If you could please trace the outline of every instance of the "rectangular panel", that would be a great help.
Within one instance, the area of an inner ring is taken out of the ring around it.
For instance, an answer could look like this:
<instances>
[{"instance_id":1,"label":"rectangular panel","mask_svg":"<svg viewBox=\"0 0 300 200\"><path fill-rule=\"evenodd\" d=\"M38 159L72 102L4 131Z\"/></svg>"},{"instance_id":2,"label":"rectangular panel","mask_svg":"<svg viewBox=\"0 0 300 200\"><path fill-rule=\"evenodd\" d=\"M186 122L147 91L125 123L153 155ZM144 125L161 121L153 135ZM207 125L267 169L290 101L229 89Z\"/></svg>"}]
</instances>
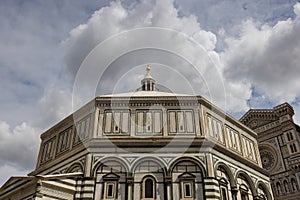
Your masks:
<instances>
[{"instance_id":1,"label":"rectangular panel","mask_svg":"<svg viewBox=\"0 0 300 200\"><path fill-rule=\"evenodd\" d=\"M252 149L253 145L251 141L249 141L249 155L250 159L253 159L253 147Z\"/></svg>"},{"instance_id":2,"label":"rectangular panel","mask_svg":"<svg viewBox=\"0 0 300 200\"><path fill-rule=\"evenodd\" d=\"M157 110L154 114L154 123L155 121L154 126L155 127L154 130L155 128L154 132L157 133L161 133L161 126L162 128L161 123L162 125L161 113L158 111Z\"/></svg>"},{"instance_id":3,"label":"rectangular panel","mask_svg":"<svg viewBox=\"0 0 300 200\"><path fill-rule=\"evenodd\" d=\"M146 112L145 127L145 131L148 133L152 133L152 112Z\"/></svg>"},{"instance_id":4,"label":"rectangular panel","mask_svg":"<svg viewBox=\"0 0 300 200\"><path fill-rule=\"evenodd\" d=\"M53 141L52 140L50 141L49 142L47 153L48 158L51 159L52 155L52 151L53 147L52 148L53 144Z\"/></svg>"},{"instance_id":5,"label":"rectangular panel","mask_svg":"<svg viewBox=\"0 0 300 200\"><path fill-rule=\"evenodd\" d=\"M148 166L140 166L139 169L140 172L148 172Z\"/></svg>"},{"instance_id":6,"label":"rectangular panel","mask_svg":"<svg viewBox=\"0 0 300 200\"><path fill-rule=\"evenodd\" d=\"M124 133L128 133L129 121L129 113L125 112L123 113L122 114L122 132Z\"/></svg>"},{"instance_id":7,"label":"rectangular panel","mask_svg":"<svg viewBox=\"0 0 300 200\"><path fill-rule=\"evenodd\" d=\"M186 117L186 129L188 133L192 133L196 132L194 130L194 122L193 113L192 111L188 111L185 113Z\"/></svg>"},{"instance_id":8,"label":"rectangular panel","mask_svg":"<svg viewBox=\"0 0 300 200\"><path fill-rule=\"evenodd\" d=\"M48 146L47 147L48 143L45 143L43 146L43 150L41 162L42 163L46 160L46 156L47 152L46 153Z\"/></svg>"},{"instance_id":9,"label":"rectangular panel","mask_svg":"<svg viewBox=\"0 0 300 200\"><path fill-rule=\"evenodd\" d=\"M45 162L51 159L52 159L53 152L55 143L55 137L53 137L53 138L47 141L44 145L43 153L42 162Z\"/></svg>"},{"instance_id":10,"label":"rectangular panel","mask_svg":"<svg viewBox=\"0 0 300 200\"><path fill-rule=\"evenodd\" d=\"M64 132L63 132L59 134L58 145L57 149L57 153L61 152L62 150L63 152L64 140L64 136L65 136Z\"/></svg>"},{"instance_id":11,"label":"rectangular panel","mask_svg":"<svg viewBox=\"0 0 300 200\"><path fill-rule=\"evenodd\" d=\"M244 147L243 149L244 153L244 156L248 157L247 156L247 151L246 140L243 136L242 139L242 143Z\"/></svg>"},{"instance_id":12,"label":"rectangular panel","mask_svg":"<svg viewBox=\"0 0 300 200\"><path fill-rule=\"evenodd\" d=\"M213 123L213 137L216 139L218 139L219 135L217 124L216 118L215 120L214 117L212 121Z\"/></svg>"},{"instance_id":13,"label":"rectangular panel","mask_svg":"<svg viewBox=\"0 0 300 200\"><path fill-rule=\"evenodd\" d=\"M67 147L69 148L71 141L70 142L72 133L72 128L73 127L69 128L67 136Z\"/></svg>"},{"instance_id":14,"label":"rectangular panel","mask_svg":"<svg viewBox=\"0 0 300 200\"><path fill-rule=\"evenodd\" d=\"M176 133L176 115L175 111L171 111L167 114L169 114L169 127L170 133Z\"/></svg>"},{"instance_id":15,"label":"rectangular panel","mask_svg":"<svg viewBox=\"0 0 300 200\"><path fill-rule=\"evenodd\" d=\"M236 149L236 150L240 152L241 151L240 142L239 136L238 132L234 131L235 135Z\"/></svg>"},{"instance_id":16,"label":"rectangular panel","mask_svg":"<svg viewBox=\"0 0 300 200\"><path fill-rule=\"evenodd\" d=\"M186 172L186 166L181 166L180 164L177 168L177 172Z\"/></svg>"},{"instance_id":17,"label":"rectangular panel","mask_svg":"<svg viewBox=\"0 0 300 200\"><path fill-rule=\"evenodd\" d=\"M226 135L228 142L229 147L232 148L231 134L230 132L231 132L230 128L226 127Z\"/></svg>"},{"instance_id":18,"label":"rectangular panel","mask_svg":"<svg viewBox=\"0 0 300 200\"><path fill-rule=\"evenodd\" d=\"M183 133L181 132L185 132L184 121L184 113L182 111L178 111L177 114L177 118L178 132Z\"/></svg>"},{"instance_id":19,"label":"rectangular panel","mask_svg":"<svg viewBox=\"0 0 300 200\"><path fill-rule=\"evenodd\" d=\"M68 135L69 131L65 131L63 135L62 148L62 150L65 150L67 148L68 144Z\"/></svg>"},{"instance_id":20,"label":"rectangular panel","mask_svg":"<svg viewBox=\"0 0 300 200\"><path fill-rule=\"evenodd\" d=\"M159 171L159 167L157 166L149 166L148 168L148 172L158 172Z\"/></svg>"},{"instance_id":21,"label":"rectangular panel","mask_svg":"<svg viewBox=\"0 0 300 200\"><path fill-rule=\"evenodd\" d=\"M75 127L74 134L74 140L73 145L77 144L78 143L80 139L79 140L80 127L80 123L77 123Z\"/></svg>"},{"instance_id":22,"label":"rectangular panel","mask_svg":"<svg viewBox=\"0 0 300 200\"><path fill-rule=\"evenodd\" d=\"M251 147L252 159L256 161L256 154L255 150L254 143L252 140L250 146Z\"/></svg>"},{"instance_id":23,"label":"rectangular panel","mask_svg":"<svg viewBox=\"0 0 300 200\"><path fill-rule=\"evenodd\" d=\"M85 137L83 138L87 138L89 136L90 130L90 122L91 118L89 116L86 120L86 126Z\"/></svg>"},{"instance_id":24,"label":"rectangular panel","mask_svg":"<svg viewBox=\"0 0 300 200\"><path fill-rule=\"evenodd\" d=\"M143 117L144 113L142 112L138 112L137 115L137 132L139 133L143 133L143 124L144 126L143 121Z\"/></svg>"},{"instance_id":25,"label":"rectangular panel","mask_svg":"<svg viewBox=\"0 0 300 200\"><path fill-rule=\"evenodd\" d=\"M217 130L219 134L219 139L218 140L222 143L224 143L224 138L222 124L219 120L217 123Z\"/></svg>"},{"instance_id":26,"label":"rectangular panel","mask_svg":"<svg viewBox=\"0 0 300 200\"><path fill-rule=\"evenodd\" d=\"M230 134L231 132L230 136L231 134L232 148L235 149L236 149L237 145L236 147L236 140L235 133L231 128Z\"/></svg>"},{"instance_id":27,"label":"rectangular panel","mask_svg":"<svg viewBox=\"0 0 300 200\"><path fill-rule=\"evenodd\" d=\"M208 132L209 136L213 137L213 128L212 119L210 115L207 115L208 123L208 130L209 134Z\"/></svg>"},{"instance_id":28,"label":"rectangular panel","mask_svg":"<svg viewBox=\"0 0 300 200\"><path fill-rule=\"evenodd\" d=\"M114 112L114 116L113 119L114 121L113 122L114 126L113 127L114 131L112 132L117 133L121 132L120 131L120 112Z\"/></svg>"},{"instance_id":29,"label":"rectangular panel","mask_svg":"<svg viewBox=\"0 0 300 200\"><path fill-rule=\"evenodd\" d=\"M251 153L250 141L248 139L247 141L247 145L248 153L248 157L251 158L252 154L251 156L252 151Z\"/></svg>"},{"instance_id":30,"label":"rectangular panel","mask_svg":"<svg viewBox=\"0 0 300 200\"><path fill-rule=\"evenodd\" d=\"M112 118L112 114L113 113L109 112L107 113L106 113L105 117L104 121L105 119L105 124L104 122L105 126L105 131L103 132L107 133L111 133Z\"/></svg>"},{"instance_id":31,"label":"rectangular panel","mask_svg":"<svg viewBox=\"0 0 300 200\"><path fill-rule=\"evenodd\" d=\"M81 121L80 135L79 133L81 141L83 138L84 140L85 133L86 121L85 120Z\"/></svg>"},{"instance_id":32,"label":"rectangular panel","mask_svg":"<svg viewBox=\"0 0 300 200\"><path fill-rule=\"evenodd\" d=\"M67 139L68 135L68 130L66 131L64 131L59 134L58 144L56 153L59 153L63 151L67 148L67 143L68 137Z\"/></svg>"}]
</instances>

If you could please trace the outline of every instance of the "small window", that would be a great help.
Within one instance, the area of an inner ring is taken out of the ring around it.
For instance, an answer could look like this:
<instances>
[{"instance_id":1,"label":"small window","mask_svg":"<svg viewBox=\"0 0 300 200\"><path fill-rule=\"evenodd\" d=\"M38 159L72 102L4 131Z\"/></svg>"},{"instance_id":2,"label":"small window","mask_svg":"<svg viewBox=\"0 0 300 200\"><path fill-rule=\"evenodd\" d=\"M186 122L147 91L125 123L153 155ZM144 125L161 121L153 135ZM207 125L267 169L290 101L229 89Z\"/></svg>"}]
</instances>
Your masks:
<instances>
[{"instance_id":1,"label":"small window","mask_svg":"<svg viewBox=\"0 0 300 200\"><path fill-rule=\"evenodd\" d=\"M248 193L245 191L241 191L241 200L249 200Z\"/></svg>"},{"instance_id":2,"label":"small window","mask_svg":"<svg viewBox=\"0 0 300 200\"><path fill-rule=\"evenodd\" d=\"M194 181L192 180L182 180L181 183L181 198L184 199L193 199L194 195L194 190L193 192L194 188L193 189L194 185Z\"/></svg>"},{"instance_id":3,"label":"small window","mask_svg":"<svg viewBox=\"0 0 300 200\"><path fill-rule=\"evenodd\" d=\"M291 179L291 183L293 191L296 191L298 187L297 186L296 180L293 178Z\"/></svg>"},{"instance_id":4,"label":"small window","mask_svg":"<svg viewBox=\"0 0 300 200\"><path fill-rule=\"evenodd\" d=\"M285 193L288 193L289 192L289 188L288 183L285 179L284 184Z\"/></svg>"},{"instance_id":5,"label":"small window","mask_svg":"<svg viewBox=\"0 0 300 200\"><path fill-rule=\"evenodd\" d=\"M287 135L287 140L290 141L294 140L293 133L291 132L289 132L285 135Z\"/></svg>"},{"instance_id":6,"label":"small window","mask_svg":"<svg viewBox=\"0 0 300 200\"><path fill-rule=\"evenodd\" d=\"M288 133L290 134L290 140L294 140L293 135L293 133L292 132Z\"/></svg>"},{"instance_id":7,"label":"small window","mask_svg":"<svg viewBox=\"0 0 300 200\"><path fill-rule=\"evenodd\" d=\"M280 183L278 182L277 181L276 187L277 191L277 195L281 195L282 192Z\"/></svg>"},{"instance_id":8,"label":"small window","mask_svg":"<svg viewBox=\"0 0 300 200\"><path fill-rule=\"evenodd\" d=\"M297 148L295 143L291 144L290 147L291 153L293 153L297 152Z\"/></svg>"},{"instance_id":9,"label":"small window","mask_svg":"<svg viewBox=\"0 0 300 200\"><path fill-rule=\"evenodd\" d=\"M107 193L106 197L109 198L114 198L114 184L112 183L108 183L107 186Z\"/></svg>"},{"instance_id":10,"label":"small window","mask_svg":"<svg viewBox=\"0 0 300 200\"><path fill-rule=\"evenodd\" d=\"M109 173L103 176L103 180L104 182L102 190L103 199L109 199L113 200L114 199L118 199L118 191L117 193L118 187L118 182L120 177L116 174L112 172ZM110 166L115 166L117 165L111 164L107 165ZM106 166L102 166L105 167L106 169ZM102 169L103 171L103 168Z\"/></svg>"},{"instance_id":11,"label":"small window","mask_svg":"<svg viewBox=\"0 0 300 200\"><path fill-rule=\"evenodd\" d=\"M297 148L295 143L293 144L294 150L294 152L297 152Z\"/></svg>"},{"instance_id":12,"label":"small window","mask_svg":"<svg viewBox=\"0 0 300 200\"><path fill-rule=\"evenodd\" d=\"M146 199L154 199L155 197L155 181L152 177L148 177L143 180L143 198Z\"/></svg>"},{"instance_id":13,"label":"small window","mask_svg":"<svg viewBox=\"0 0 300 200\"><path fill-rule=\"evenodd\" d=\"M228 196L227 192L227 188L223 187L221 187L221 200L228 200L228 197L227 194Z\"/></svg>"},{"instance_id":14,"label":"small window","mask_svg":"<svg viewBox=\"0 0 300 200\"><path fill-rule=\"evenodd\" d=\"M145 198L153 198L153 181L151 179L147 179L145 182Z\"/></svg>"},{"instance_id":15,"label":"small window","mask_svg":"<svg viewBox=\"0 0 300 200\"><path fill-rule=\"evenodd\" d=\"M191 184L192 183L184 183L184 195L185 199L187 197L192 197Z\"/></svg>"}]
</instances>

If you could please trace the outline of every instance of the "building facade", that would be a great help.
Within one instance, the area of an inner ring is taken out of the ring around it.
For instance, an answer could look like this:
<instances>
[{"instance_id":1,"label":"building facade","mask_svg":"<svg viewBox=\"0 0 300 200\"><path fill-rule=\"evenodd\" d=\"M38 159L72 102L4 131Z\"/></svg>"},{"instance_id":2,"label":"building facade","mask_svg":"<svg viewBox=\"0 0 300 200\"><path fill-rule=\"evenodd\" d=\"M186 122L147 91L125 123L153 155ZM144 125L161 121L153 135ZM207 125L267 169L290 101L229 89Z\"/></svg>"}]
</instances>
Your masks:
<instances>
[{"instance_id":1,"label":"building facade","mask_svg":"<svg viewBox=\"0 0 300 200\"><path fill-rule=\"evenodd\" d=\"M194 200L198 199L215 200L244 200L273 199L268 172L262 168L256 133L200 96L186 95L157 91L155 81L150 74L150 67L142 81L141 89L135 92L111 95L98 96L80 109L42 134L40 149L37 161L36 169L25 177L11 177L0 189L0 200L19 199L72 199L165 200Z\"/></svg>"},{"instance_id":2,"label":"building facade","mask_svg":"<svg viewBox=\"0 0 300 200\"><path fill-rule=\"evenodd\" d=\"M258 135L259 147L263 166L270 174L272 188L275 199L296 200L300 200L300 191L299 187L300 181L300 150L299 146L300 136L300 127L294 123L293 118L294 112L292 107L288 103L284 103L271 109L250 109L240 120L240 121L255 131Z\"/></svg>"}]
</instances>

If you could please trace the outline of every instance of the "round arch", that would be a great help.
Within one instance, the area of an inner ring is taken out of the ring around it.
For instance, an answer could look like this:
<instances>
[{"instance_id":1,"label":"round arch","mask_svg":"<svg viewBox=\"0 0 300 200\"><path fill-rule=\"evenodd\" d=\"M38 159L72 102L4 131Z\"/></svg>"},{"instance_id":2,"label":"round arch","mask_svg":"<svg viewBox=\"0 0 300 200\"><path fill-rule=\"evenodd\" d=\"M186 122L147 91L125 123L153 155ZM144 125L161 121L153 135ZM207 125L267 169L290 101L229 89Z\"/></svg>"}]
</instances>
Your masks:
<instances>
[{"instance_id":1,"label":"round arch","mask_svg":"<svg viewBox=\"0 0 300 200\"><path fill-rule=\"evenodd\" d=\"M271 171L275 170L278 162L278 158L277 156L278 154L276 149L272 144L268 143L264 143L259 145L259 149L261 157L261 161L264 168L265 169L270 172ZM264 161L264 157L266 158ZM265 168L266 167L268 168Z\"/></svg>"},{"instance_id":2,"label":"round arch","mask_svg":"<svg viewBox=\"0 0 300 200\"><path fill-rule=\"evenodd\" d=\"M77 162L75 163L74 163L68 167L66 171L68 173L77 172L80 171L78 172L83 172L84 167L83 167L82 163Z\"/></svg>"},{"instance_id":3,"label":"round arch","mask_svg":"<svg viewBox=\"0 0 300 200\"><path fill-rule=\"evenodd\" d=\"M204 178L207 175L206 172L205 168L203 164L200 160L196 159L193 157L181 157L179 158L178 158L171 163L169 168L168 170L168 174L171 174L174 168L177 164L181 162L188 161L193 162L195 164L201 169L202 175Z\"/></svg>"},{"instance_id":4,"label":"round arch","mask_svg":"<svg viewBox=\"0 0 300 200\"><path fill-rule=\"evenodd\" d=\"M298 190L297 178L294 176L290 177L291 188L293 192L294 191Z\"/></svg>"},{"instance_id":5,"label":"round arch","mask_svg":"<svg viewBox=\"0 0 300 200\"><path fill-rule=\"evenodd\" d=\"M100 159L95 163L93 168L92 173L95 177L96 174L98 169L104 164L108 162L115 162L119 163L123 168L124 166L124 168L127 174L129 172L129 168L127 163L123 160L118 157L105 157L107 158Z\"/></svg>"},{"instance_id":6,"label":"round arch","mask_svg":"<svg viewBox=\"0 0 300 200\"><path fill-rule=\"evenodd\" d=\"M237 183L238 176L239 178L241 176L245 178L248 183L253 196L254 197L256 197L258 195L257 190L250 176L245 172L240 170L240 172L239 170L236 174L235 180Z\"/></svg>"},{"instance_id":7,"label":"round arch","mask_svg":"<svg viewBox=\"0 0 300 200\"><path fill-rule=\"evenodd\" d=\"M271 200L272 198L270 191L272 189L268 187L267 186L264 182L263 183L260 179L257 183L256 189L257 187L257 190L260 186L262 188L267 197L267 200Z\"/></svg>"},{"instance_id":8,"label":"round arch","mask_svg":"<svg viewBox=\"0 0 300 200\"><path fill-rule=\"evenodd\" d=\"M231 188L236 187L236 182L233 174L229 167L223 162L218 162L215 166L214 171L216 175L217 173L217 169L220 167L222 167L226 172L228 176L230 183Z\"/></svg>"},{"instance_id":9,"label":"round arch","mask_svg":"<svg viewBox=\"0 0 300 200\"><path fill-rule=\"evenodd\" d=\"M285 193L289 193L290 191L290 186L288 178L284 178L282 181L283 185L283 188Z\"/></svg>"},{"instance_id":10,"label":"round arch","mask_svg":"<svg viewBox=\"0 0 300 200\"><path fill-rule=\"evenodd\" d=\"M135 172L137 167L142 163L146 161L150 161L155 163L160 166L160 167L162 170L164 174L164 176L166 176L167 170L166 170L167 168L163 161L160 159L156 157L146 156L148 157L143 157L138 159L134 161L131 168L131 172Z\"/></svg>"}]
</instances>

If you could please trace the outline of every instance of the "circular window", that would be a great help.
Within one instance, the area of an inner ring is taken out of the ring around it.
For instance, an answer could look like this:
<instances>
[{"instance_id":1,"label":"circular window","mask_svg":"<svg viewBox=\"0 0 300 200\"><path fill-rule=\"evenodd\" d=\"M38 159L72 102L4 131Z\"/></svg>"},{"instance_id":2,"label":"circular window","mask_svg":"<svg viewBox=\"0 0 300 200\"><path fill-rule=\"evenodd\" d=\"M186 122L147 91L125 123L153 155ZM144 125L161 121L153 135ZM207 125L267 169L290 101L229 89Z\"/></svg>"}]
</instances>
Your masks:
<instances>
[{"instance_id":1,"label":"circular window","mask_svg":"<svg viewBox=\"0 0 300 200\"><path fill-rule=\"evenodd\" d=\"M260 154L261 154L261 158L263 167L264 169L269 170L274 167L275 163L275 158L272 152L267 150L262 150Z\"/></svg>"}]
</instances>

